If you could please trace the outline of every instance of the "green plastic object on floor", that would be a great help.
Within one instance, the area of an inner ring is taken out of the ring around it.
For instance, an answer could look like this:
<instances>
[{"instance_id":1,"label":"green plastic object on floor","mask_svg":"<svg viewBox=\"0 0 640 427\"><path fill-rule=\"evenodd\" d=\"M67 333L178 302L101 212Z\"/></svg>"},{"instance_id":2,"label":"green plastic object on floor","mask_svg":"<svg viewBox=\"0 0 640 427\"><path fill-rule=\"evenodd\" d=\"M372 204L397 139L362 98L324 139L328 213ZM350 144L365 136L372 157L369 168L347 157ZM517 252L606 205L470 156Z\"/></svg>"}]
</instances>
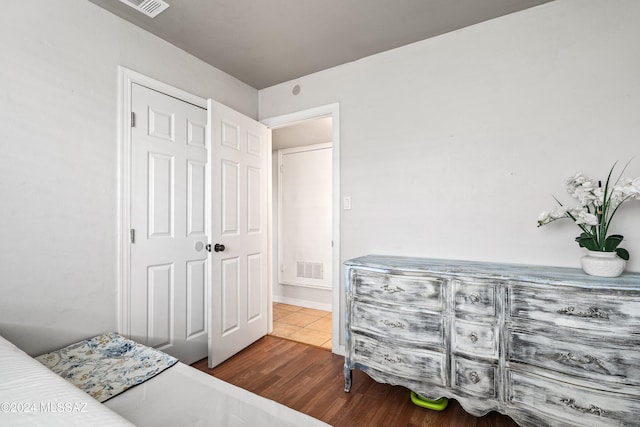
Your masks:
<instances>
[{"instance_id":1,"label":"green plastic object on floor","mask_svg":"<svg viewBox=\"0 0 640 427\"><path fill-rule=\"evenodd\" d=\"M448 405L448 399L444 397L434 401L425 399L421 396L411 390L411 399L414 404L418 406L436 411L441 411L445 409Z\"/></svg>"}]
</instances>

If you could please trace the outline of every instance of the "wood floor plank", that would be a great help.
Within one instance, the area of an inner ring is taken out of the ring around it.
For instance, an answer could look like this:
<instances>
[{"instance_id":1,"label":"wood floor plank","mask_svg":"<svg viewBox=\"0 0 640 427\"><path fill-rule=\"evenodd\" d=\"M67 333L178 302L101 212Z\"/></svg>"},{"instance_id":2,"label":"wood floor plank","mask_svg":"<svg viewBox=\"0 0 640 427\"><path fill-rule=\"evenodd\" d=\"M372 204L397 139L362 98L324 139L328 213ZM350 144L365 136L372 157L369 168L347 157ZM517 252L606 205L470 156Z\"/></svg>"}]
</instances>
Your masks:
<instances>
[{"instance_id":1,"label":"wood floor plank","mask_svg":"<svg viewBox=\"0 0 640 427\"><path fill-rule=\"evenodd\" d=\"M516 423L508 417L492 412L482 417L475 417L467 413L455 400L451 400L447 409L441 412L433 411L414 405L409 398L410 391L403 387L377 383L360 370L353 370L352 390L345 394L343 371L344 358L333 354L327 350L271 336L266 336L212 370L208 368L206 359L196 362L193 367L228 382L312 416L336 427L380 427L517 427Z\"/></svg>"}]
</instances>

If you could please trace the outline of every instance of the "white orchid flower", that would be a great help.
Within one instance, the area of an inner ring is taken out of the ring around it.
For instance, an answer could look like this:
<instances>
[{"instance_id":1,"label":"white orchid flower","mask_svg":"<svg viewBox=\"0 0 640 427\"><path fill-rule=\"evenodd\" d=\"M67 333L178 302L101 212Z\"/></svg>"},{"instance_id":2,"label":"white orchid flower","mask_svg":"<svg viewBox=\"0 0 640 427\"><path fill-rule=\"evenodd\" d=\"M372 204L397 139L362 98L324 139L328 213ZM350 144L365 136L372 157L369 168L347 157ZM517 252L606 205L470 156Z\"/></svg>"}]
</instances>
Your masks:
<instances>
[{"instance_id":1,"label":"white orchid flower","mask_svg":"<svg viewBox=\"0 0 640 427\"><path fill-rule=\"evenodd\" d=\"M561 206L559 206L550 211L544 211L539 215L538 219L538 223L540 226L561 218L567 217L567 209Z\"/></svg>"},{"instance_id":2,"label":"white orchid flower","mask_svg":"<svg viewBox=\"0 0 640 427\"><path fill-rule=\"evenodd\" d=\"M577 187L583 184L587 179L581 172L577 172L571 177L570 177L566 180L566 184L569 192L570 193Z\"/></svg>"},{"instance_id":3,"label":"white orchid flower","mask_svg":"<svg viewBox=\"0 0 640 427\"><path fill-rule=\"evenodd\" d=\"M583 210L584 211L580 211L576 217L576 219L575 223L578 224L583 224L591 226L598 225L598 218L594 215Z\"/></svg>"},{"instance_id":4,"label":"white orchid flower","mask_svg":"<svg viewBox=\"0 0 640 427\"><path fill-rule=\"evenodd\" d=\"M587 180L580 185L576 187L571 195L579 201L582 206L586 206L590 204L594 204L599 205L602 203L602 195L598 196L596 192L601 191L598 186L594 185L594 182Z\"/></svg>"},{"instance_id":5,"label":"white orchid flower","mask_svg":"<svg viewBox=\"0 0 640 427\"><path fill-rule=\"evenodd\" d=\"M539 225L543 225L549 223L551 220L550 212L548 211L543 211L539 216L537 220L537 221Z\"/></svg>"},{"instance_id":6,"label":"white orchid flower","mask_svg":"<svg viewBox=\"0 0 640 427\"><path fill-rule=\"evenodd\" d=\"M620 179L618 183L614 187L612 191L612 196L621 201L629 198L640 199L640 178L633 179L628 177L625 177Z\"/></svg>"}]
</instances>

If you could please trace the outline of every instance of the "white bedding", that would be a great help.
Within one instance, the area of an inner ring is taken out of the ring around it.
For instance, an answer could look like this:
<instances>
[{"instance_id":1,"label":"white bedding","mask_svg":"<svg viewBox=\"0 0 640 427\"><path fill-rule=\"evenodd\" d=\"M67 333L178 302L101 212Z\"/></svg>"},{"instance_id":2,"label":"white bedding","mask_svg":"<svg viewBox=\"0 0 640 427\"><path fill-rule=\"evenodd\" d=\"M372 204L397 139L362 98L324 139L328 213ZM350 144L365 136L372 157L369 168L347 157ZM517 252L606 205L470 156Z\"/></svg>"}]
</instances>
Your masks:
<instances>
[{"instance_id":1,"label":"white bedding","mask_svg":"<svg viewBox=\"0 0 640 427\"><path fill-rule=\"evenodd\" d=\"M273 401L259 396L206 374L179 362L151 379L101 403L49 369L0 336L0 426L82 426L113 427L137 425L158 427L167 426L265 427L269 426L286 427L327 427L325 423Z\"/></svg>"},{"instance_id":2,"label":"white bedding","mask_svg":"<svg viewBox=\"0 0 640 427\"><path fill-rule=\"evenodd\" d=\"M213 426L236 427L240 426L253 427L263 426L320 427L329 425L309 416L225 382L180 362L155 377L105 402L106 406L118 413L138 426Z\"/></svg>"},{"instance_id":3,"label":"white bedding","mask_svg":"<svg viewBox=\"0 0 640 427\"><path fill-rule=\"evenodd\" d=\"M0 336L0 426L100 426L111 427L133 425L126 420L110 410L87 394L51 371L8 341Z\"/></svg>"}]
</instances>

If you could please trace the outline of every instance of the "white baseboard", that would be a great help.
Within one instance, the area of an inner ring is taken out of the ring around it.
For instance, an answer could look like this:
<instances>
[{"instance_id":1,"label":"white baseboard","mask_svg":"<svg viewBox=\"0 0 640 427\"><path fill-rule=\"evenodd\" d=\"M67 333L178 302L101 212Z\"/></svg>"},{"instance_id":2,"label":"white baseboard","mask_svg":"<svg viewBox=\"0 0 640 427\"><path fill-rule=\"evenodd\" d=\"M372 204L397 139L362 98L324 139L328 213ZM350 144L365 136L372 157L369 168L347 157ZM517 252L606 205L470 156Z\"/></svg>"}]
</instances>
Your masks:
<instances>
[{"instance_id":1,"label":"white baseboard","mask_svg":"<svg viewBox=\"0 0 640 427\"><path fill-rule=\"evenodd\" d=\"M287 297L279 296L274 295L272 298L273 302L288 304L298 306L332 312L332 305L330 304L323 303L305 300Z\"/></svg>"}]
</instances>

